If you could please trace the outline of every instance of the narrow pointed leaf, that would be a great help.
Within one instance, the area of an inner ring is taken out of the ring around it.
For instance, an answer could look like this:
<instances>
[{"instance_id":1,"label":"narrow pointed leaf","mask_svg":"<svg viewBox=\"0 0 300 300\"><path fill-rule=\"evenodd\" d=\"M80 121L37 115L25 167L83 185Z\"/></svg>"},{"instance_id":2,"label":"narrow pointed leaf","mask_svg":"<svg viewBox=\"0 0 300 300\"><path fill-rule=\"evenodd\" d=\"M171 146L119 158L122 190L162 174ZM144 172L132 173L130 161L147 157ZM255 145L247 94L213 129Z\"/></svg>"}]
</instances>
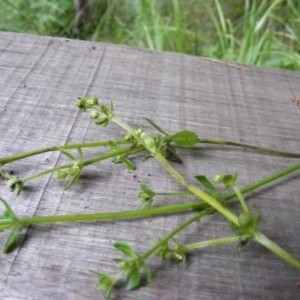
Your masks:
<instances>
[{"instance_id":1,"label":"narrow pointed leaf","mask_svg":"<svg viewBox=\"0 0 300 300\"><path fill-rule=\"evenodd\" d=\"M154 128L161 133L166 134L164 135L168 135L169 134L165 131L155 123L155 122L148 118L145 118L152 126Z\"/></svg>"},{"instance_id":2,"label":"narrow pointed leaf","mask_svg":"<svg viewBox=\"0 0 300 300\"><path fill-rule=\"evenodd\" d=\"M5 245L4 246L3 252L6 254L10 252L14 249L17 244L19 234L22 228L21 226L17 225L12 229L12 230L6 241Z\"/></svg>"},{"instance_id":3,"label":"narrow pointed leaf","mask_svg":"<svg viewBox=\"0 0 300 300\"><path fill-rule=\"evenodd\" d=\"M76 159L75 156L70 153L70 152L63 149L59 147L56 147L56 149L57 149L64 155L71 160L75 160Z\"/></svg>"},{"instance_id":4,"label":"narrow pointed leaf","mask_svg":"<svg viewBox=\"0 0 300 300\"><path fill-rule=\"evenodd\" d=\"M222 196L220 192L217 189L206 176L202 175L198 175L194 177L197 179L198 183L199 182L211 192L212 196L216 197L217 198L221 198Z\"/></svg>"},{"instance_id":5,"label":"narrow pointed leaf","mask_svg":"<svg viewBox=\"0 0 300 300\"><path fill-rule=\"evenodd\" d=\"M140 274L138 269L136 269L132 271L128 277L126 286L126 290L132 290L137 288L140 284L141 278L140 279Z\"/></svg>"},{"instance_id":6,"label":"narrow pointed leaf","mask_svg":"<svg viewBox=\"0 0 300 300\"><path fill-rule=\"evenodd\" d=\"M116 242L114 245L114 247L120 251L126 256L130 257L135 258L139 257L138 253L135 252L128 244L121 242Z\"/></svg>"}]
</instances>

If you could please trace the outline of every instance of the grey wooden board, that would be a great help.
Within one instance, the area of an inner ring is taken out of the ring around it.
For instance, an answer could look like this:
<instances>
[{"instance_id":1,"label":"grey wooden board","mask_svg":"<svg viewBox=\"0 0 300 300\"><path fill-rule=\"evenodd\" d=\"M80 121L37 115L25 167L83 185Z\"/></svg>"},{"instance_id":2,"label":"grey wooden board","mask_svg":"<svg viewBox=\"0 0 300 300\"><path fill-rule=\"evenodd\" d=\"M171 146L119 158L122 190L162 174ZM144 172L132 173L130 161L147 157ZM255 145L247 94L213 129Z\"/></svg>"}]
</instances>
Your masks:
<instances>
[{"instance_id":1,"label":"grey wooden board","mask_svg":"<svg viewBox=\"0 0 300 300\"><path fill-rule=\"evenodd\" d=\"M106 103L113 99L117 114L136 128L141 126L153 133L144 117L151 118L171 133L184 129L196 130L203 137L245 142L290 151L300 151L300 109L292 100L300 95L300 73L229 64L181 54L157 52L107 44L0 32L0 156L46 146L118 138L123 132L113 124L104 129L90 123L85 114L78 112L73 100L82 95L97 95ZM88 270L116 271L113 260L120 255L113 248L113 241L127 241L141 252L146 251L159 238L166 234L180 222L188 218L190 213L130 221L59 225L30 226L25 232L21 247L9 255L0 254L0 299L103 299L103 294L96 290L97 278ZM114 293L113 299L294 299L300 298L299 273L259 245L253 243L240 252L234 244L194 251L186 265L177 265L154 258L149 261L154 277L154 284L130 293L121 289ZM142 161L140 157L135 160L138 167L136 171L130 172L108 162L86 169L80 184L65 192L54 176L47 176L33 183L17 198L6 189L4 180L0 181L1 194L20 216L36 216L101 211L130 210L138 207L137 195L140 183L147 183L157 190L168 191L182 188L168 176L154 160ZM241 187L292 164L298 160L263 155L241 150L203 145L197 150L179 150L186 163L176 167L191 180L198 174L205 174L211 178L216 174L239 172L238 183ZM264 217L261 227L264 233L299 258L300 204L299 172L247 196L249 203L260 208ZM230 235L226 222L219 215L212 215L179 234L180 241L187 243ZM63 159L59 154L51 152L13 164L5 169L23 177L59 164ZM177 203L188 200L159 198L154 205ZM0 244L4 245L6 234L0 235ZM86 157L91 157L101 150L86 153Z\"/></svg>"}]
</instances>

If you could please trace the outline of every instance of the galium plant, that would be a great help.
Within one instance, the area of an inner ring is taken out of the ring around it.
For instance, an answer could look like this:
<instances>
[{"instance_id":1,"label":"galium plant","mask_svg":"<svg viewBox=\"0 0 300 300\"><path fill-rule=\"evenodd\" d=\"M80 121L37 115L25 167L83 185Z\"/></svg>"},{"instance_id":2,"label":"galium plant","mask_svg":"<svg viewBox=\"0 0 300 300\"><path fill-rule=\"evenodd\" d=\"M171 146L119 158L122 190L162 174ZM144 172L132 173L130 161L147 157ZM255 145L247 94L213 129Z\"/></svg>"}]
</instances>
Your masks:
<instances>
[{"instance_id":1,"label":"galium plant","mask_svg":"<svg viewBox=\"0 0 300 300\"><path fill-rule=\"evenodd\" d=\"M149 216L156 216L187 211L193 211L192 217L186 221L180 224L165 236L160 238L153 246L144 253L139 253L124 241L117 242L113 245L123 256L114 260L119 272L112 275L102 271L92 271L99 279L98 288L106 293L106 299L109 299L118 282L124 282L126 289L131 290L139 287L144 277L148 283L152 282L151 270L147 265L147 259L154 255L167 259L182 262L186 261L188 252L194 249L230 243L236 243L240 248L251 241L258 242L289 264L300 270L300 261L290 254L261 232L259 225L262 217L261 212L250 209L245 199L244 195L300 169L300 162L242 188L237 187L237 174L217 174L212 181L202 174L195 174L196 184L190 182L174 168L174 162L181 163L181 159L176 152L176 147L187 148L194 147L202 143L207 143L240 147L272 155L277 155L295 158L300 158L300 153L287 152L256 146L221 140L204 139L194 132L187 130L183 130L174 134L168 133L150 119L146 119L158 133L154 137L141 128L134 129L115 114L113 104L108 105L100 104L97 97L83 97L76 100L76 105L81 111L88 113L90 121L99 126L106 127L111 121L126 131L120 139L111 141L104 141L49 147L34 150L0 158L0 170L3 177L7 179L7 185L10 190L20 194L26 184L43 176L50 173L56 173L58 181L66 181L65 189L69 188L77 182L84 168L110 158L113 163L122 163L128 170L134 170L135 166L131 159L136 153L145 152L145 158L154 158L172 178L182 185L185 191L177 191L166 193L157 191L145 184L141 184L140 190L137 196L140 200L140 207L131 211L69 215L59 215L35 217L22 217L17 215L6 201L0 198L3 205L4 210L0 218L0 231L12 230L4 246L4 253L12 251L17 244L19 234L24 227L34 224L92 221L131 219ZM175 237L178 233L205 216L214 213L219 213L226 219L232 231L232 235L220 238L187 244L183 244ZM68 159L70 163L51 168L26 178L22 178L11 174L5 170L5 166L13 162L49 151L58 151ZM180 204L153 207L154 200L156 196L181 197L194 195L197 200ZM88 160L84 159L84 149L93 147L105 147L109 150L103 154ZM241 206L239 211L231 207L229 201L237 198ZM77 155L72 154L72 150L77 150Z\"/></svg>"}]
</instances>

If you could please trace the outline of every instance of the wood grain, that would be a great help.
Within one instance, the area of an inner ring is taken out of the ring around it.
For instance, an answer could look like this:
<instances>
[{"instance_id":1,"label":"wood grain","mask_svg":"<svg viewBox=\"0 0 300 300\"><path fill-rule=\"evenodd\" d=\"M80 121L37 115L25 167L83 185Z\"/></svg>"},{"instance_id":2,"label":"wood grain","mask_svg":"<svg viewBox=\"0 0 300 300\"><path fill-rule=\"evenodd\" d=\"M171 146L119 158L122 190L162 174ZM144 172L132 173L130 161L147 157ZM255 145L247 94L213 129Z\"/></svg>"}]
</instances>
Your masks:
<instances>
[{"instance_id":1,"label":"wood grain","mask_svg":"<svg viewBox=\"0 0 300 300\"><path fill-rule=\"evenodd\" d=\"M99 96L105 104L114 101L117 114L133 126L151 130L144 117L151 118L169 132L185 129L194 130L206 138L219 138L259 145L289 151L300 151L300 108L292 101L300 96L300 73L251 67L167 52L156 52L108 44L1 32L0 37L0 157L39 147L85 141L106 140L124 133L114 125L101 129L92 124L74 107L74 100L80 96ZM141 252L146 250L181 221L188 218L188 214L130 221L61 225L30 226L24 233L20 248L8 255L0 254L0 299L103 299L103 295L96 290L97 279L89 270L115 271L113 260L118 256L112 245L114 241L127 241ZM295 299L300 298L299 273L257 244L251 244L241 252L233 245L211 248L193 252L187 265L174 265L155 258L149 261L154 275L154 284L132 292L117 291L112 299L174 299ZM67 191L50 175L33 183L17 198L6 190L4 179L0 181L0 195L9 202L18 214L27 216L135 209L138 204L137 195L140 183L147 183L156 189L169 191L180 188L152 159L144 162L137 158L137 171L129 172L108 162L89 168L84 172L82 182ZM194 175L204 174L212 178L216 173L239 172L238 185L243 186L293 164L296 160L263 155L248 151L202 145L198 150L180 150L185 163L178 169L192 181ZM262 231L299 258L300 205L299 172L246 197L250 204L258 206L263 215ZM194 225L179 236L183 242L193 242L231 234L227 224L220 216L212 215ZM47 153L8 166L7 170L24 177L60 163L62 159L57 153ZM159 198L155 204L159 205L186 200ZM4 244L6 234L0 234L0 246ZM91 157L96 151L85 154Z\"/></svg>"}]
</instances>

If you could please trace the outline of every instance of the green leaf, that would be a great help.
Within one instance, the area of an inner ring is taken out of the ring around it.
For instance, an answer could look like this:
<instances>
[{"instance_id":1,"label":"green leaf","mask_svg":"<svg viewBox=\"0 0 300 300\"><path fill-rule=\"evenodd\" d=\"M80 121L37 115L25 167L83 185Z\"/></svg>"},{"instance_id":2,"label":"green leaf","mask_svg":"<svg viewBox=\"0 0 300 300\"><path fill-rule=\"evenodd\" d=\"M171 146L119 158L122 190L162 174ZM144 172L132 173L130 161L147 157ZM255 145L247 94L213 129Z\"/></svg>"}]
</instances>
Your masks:
<instances>
[{"instance_id":1,"label":"green leaf","mask_svg":"<svg viewBox=\"0 0 300 300\"><path fill-rule=\"evenodd\" d=\"M91 271L100 278L97 286L98 290L105 291L106 293L106 298L104 299L110 299L110 297L117 279L116 278L116 277L105 273L100 271Z\"/></svg>"},{"instance_id":2,"label":"green leaf","mask_svg":"<svg viewBox=\"0 0 300 300\"><path fill-rule=\"evenodd\" d=\"M108 144L113 151L118 151L120 148L118 144L117 145L116 141L112 140L107 142L109 143Z\"/></svg>"},{"instance_id":3,"label":"green leaf","mask_svg":"<svg viewBox=\"0 0 300 300\"><path fill-rule=\"evenodd\" d=\"M4 246L3 252L6 254L10 252L14 249L17 244L19 234L22 228L20 225L15 225L17 226L14 226L9 236L8 237Z\"/></svg>"},{"instance_id":4,"label":"green leaf","mask_svg":"<svg viewBox=\"0 0 300 300\"><path fill-rule=\"evenodd\" d=\"M143 270L146 276L147 283L152 283L153 281L153 280L150 268L145 264L144 263Z\"/></svg>"},{"instance_id":5,"label":"green leaf","mask_svg":"<svg viewBox=\"0 0 300 300\"><path fill-rule=\"evenodd\" d=\"M126 158L123 158L122 160L122 164L123 164L125 168L131 171L134 171L135 170L135 166L133 162L130 160Z\"/></svg>"},{"instance_id":6,"label":"green leaf","mask_svg":"<svg viewBox=\"0 0 300 300\"><path fill-rule=\"evenodd\" d=\"M1 198L0 197L0 202L2 202L6 209L6 210L1 217L1 219L12 219L15 223L16 225L19 221L19 220L16 215L13 211L9 204L4 200Z\"/></svg>"},{"instance_id":7,"label":"green leaf","mask_svg":"<svg viewBox=\"0 0 300 300\"><path fill-rule=\"evenodd\" d=\"M78 172L72 174L72 178L69 182L64 188L66 190L68 189L77 182L81 174L81 170L76 171Z\"/></svg>"},{"instance_id":8,"label":"green leaf","mask_svg":"<svg viewBox=\"0 0 300 300\"><path fill-rule=\"evenodd\" d=\"M165 155L164 155L167 160L181 164L183 163L182 159L181 159L172 146L168 145L167 146L165 150Z\"/></svg>"},{"instance_id":9,"label":"green leaf","mask_svg":"<svg viewBox=\"0 0 300 300\"><path fill-rule=\"evenodd\" d=\"M205 175L198 175L194 177L197 179L198 183L199 182L210 191L212 196L218 199L221 199L222 197L222 195L218 190Z\"/></svg>"},{"instance_id":10,"label":"green leaf","mask_svg":"<svg viewBox=\"0 0 300 300\"><path fill-rule=\"evenodd\" d=\"M183 130L171 136L171 140L175 143L176 146L183 147L192 147L196 145L199 141L199 139L198 135L194 132L187 130Z\"/></svg>"},{"instance_id":11,"label":"green leaf","mask_svg":"<svg viewBox=\"0 0 300 300\"><path fill-rule=\"evenodd\" d=\"M139 258L139 254L134 250L133 250L131 246L126 243L122 242L116 242L115 244L114 242L114 247L120 251L126 256L133 258Z\"/></svg>"},{"instance_id":12,"label":"green leaf","mask_svg":"<svg viewBox=\"0 0 300 300\"><path fill-rule=\"evenodd\" d=\"M142 192L143 192L147 194L152 197L155 195L155 191L154 193L151 188L147 185L145 184L141 184L140 187Z\"/></svg>"},{"instance_id":13,"label":"green leaf","mask_svg":"<svg viewBox=\"0 0 300 300\"><path fill-rule=\"evenodd\" d=\"M0 218L0 225L3 223L3 229L1 225L0 230L4 230L13 227L13 228L5 243L3 251L4 253L8 253L13 250L17 243L19 232L21 231L22 227L19 220L14 212L7 202L1 198L0 197L0 202L2 202L6 209ZM9 221L9 223L8 224L4 221Z\"/></svg>"},{"instance_id":14,"label":"green leaf","mask_svg":"<svg viewBox=\"0 0 300 300\"><path fill-rule=\"evenodd\" d=\"M117 266L122 270L125 270L128 266L128 261L124 259L119 258L115 258L114 261Z\"/></svg>"},{"instance_id":15,"label":"green leaf","mask_svg":"<svg viewBox=\"0 0 300 300\"><path fill-rule=\"evenodd\" d=\"M57 173L57 179L58 181L62 181L66 179L69 174L67 171L63 170L59 170Z\"/></svg>"},{"instance_id":16,"label":"green leaf","mask_svg":"<svg viewBox=\"0 0 300 300\"><path fill-rule=\"evenodd\" d=\"M106 291L106 290L111 288L114 284L114 277L108 274L101 272L99 272L95 273L99 276L98 289Z\"/></svg>"},{"instance_id":17,"label":"green leaf","mask_svg":"<svg viewBox=\"0 0 300 300\"><path fill-rule=\"evenodd\" d=\"M107 106L103 105L101 106L101 110L107 117L110 113L110 111Z\"/></svg>"},{"instance_id":18,"label":"green leaf","mask_svg":"<svg viewBox=\"0 0 300 300\"><path fill-rule=\"evenodd\" d=\"M111 101L110 108L107 108L109 107L105 105L101 105L101 109L102 113L106 116L108 122L113 116L113 104Z\"/></svg>"},{"instance_id":19,"label":"green leaf","mask_svg":"<svg viewBox=\"0 0 300 300\"><path fill-rule=\"evenodd\" d=\"M141 278L140 273L138 268L136 268L129 273L127 277L126 290L132 290L137 288L140 284Z\"/></svg>"},{"instance_id":20,"label":"green leaf","mask_svg":"<svg viewBox=\"0 0 300 300\"><path fill-rule=\"evenodd\" d=\"M58 150L64 155L71 160L75 160L76 159L75 156L70 153L70 152L63 149L59 147L54 147Z\"/></svg>"},{"instance_id":21,"label":"green leaf","mask_svg":"<svg viewBox=\"0 0 300 300\"><path fill-rule=\"evenodd\" d=\"M108 125L109 121L110 120L106 117L105 117L101 119L100 120L95 122L96 125L99 125L105 127Z\"/></svg>"},{"instance_id":22,"label":"green leaf","mask_svg":"<svg viewBox=\"0 0 300 300\"><path fill-rule=\"evenodd\" d=\"M155 192L154 192L145 184L141 184L141 188L140 186L141 191L139 192L138 197L141 201L141 209L148 209L152 206L153 200L154 195L155 197Z\"/></svg>"},{"instance_id":23,"label":"green leaf","mask_svg":"<svg viewBox=\"0 0 300 300\"><path fill-rule=\"evenodd\" d=\"M5 210L0 216L0 220L4 220L12 218L11 217L11 213L7 210Z\"/></svg>"},{"instance_id":24,"label":"green leaf","mask_svg":"<svg viewBox=\"0 0 300 300\"><path fill-rule=\"evenodd\" d=\"M82 170L84 166L83 154L81 148L77 148L77 150L79 154L79 159L75 161L73 165L68 169L67 174L61 174L61 178L67 178L68 175L72 177L68 184L64 187L65 190L69 188L77 182L81 174Z\"/></svg>"},{"instance_id":25,"label":"green leaf","mask_svg":"<svg viewBox=\"0 0 300 300\"><path fill-rule=\"evenodd\" d=\"M145 118L152 126L154 128L161 133L166 134L164 135L168 135L169 134L165 131L155 123L155 122L148 118Z\"/></svg>"}]
</instances>

